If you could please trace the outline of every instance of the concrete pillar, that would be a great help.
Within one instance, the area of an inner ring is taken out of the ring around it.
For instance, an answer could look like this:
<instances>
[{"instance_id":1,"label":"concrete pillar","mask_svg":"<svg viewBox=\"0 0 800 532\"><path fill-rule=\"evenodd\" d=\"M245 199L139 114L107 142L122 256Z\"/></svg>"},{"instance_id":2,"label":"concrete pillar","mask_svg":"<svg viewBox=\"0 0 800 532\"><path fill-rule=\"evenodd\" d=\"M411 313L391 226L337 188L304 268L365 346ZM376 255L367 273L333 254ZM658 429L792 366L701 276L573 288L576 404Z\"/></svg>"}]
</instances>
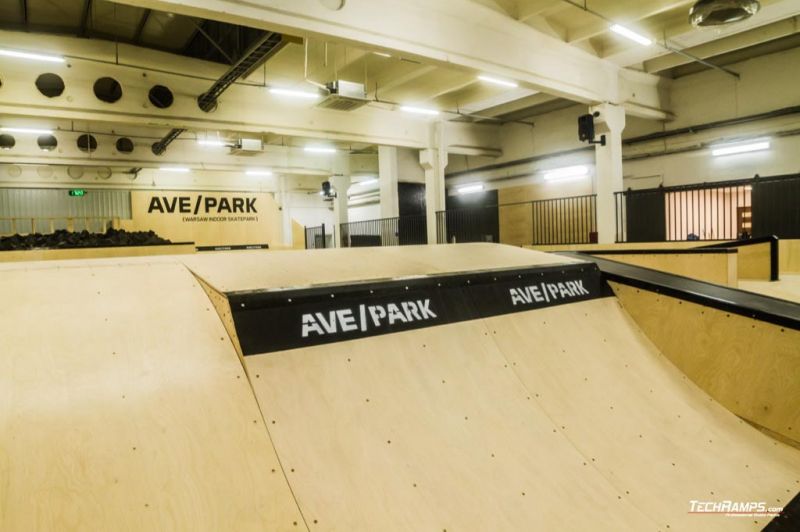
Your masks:
<instances>
[{"instance_id":1,"label":"concrete pillar","mask_svg":"<svg viewBox=\"0 0 800 532\"><path fill-rule=\"evenodd\" d=\"M445 210L445 170L447 158L446 152L443 156L439 149L426 149L420 151L420 163L423 167L425 178L426 219L427 227L427 238L428 244L433 244L437 243L437 217L436 212Z\"/></svg>"},{"instance_id":2,"label":"concrete pillar","mask_svg":"<svg viewBox=\"0 0 800 532\"><path fill-rule=\"evenodd\" d=\"M293 247L292 221L291 212L291 198L289 190L288 176L280 176L279 189L276 198L281 209L282 231L282 241L284 246L289 247Z\"/></svg>"},{"instance_id":3,"label":"concrete pillar","mask_svg":"<svg viewBox=\"0 0 800 532\"><path fill-rule=\"evenodd\" d=\"M334 231L336 247L342 247L341 236L341 224L348 222L348 192L351 182L351 177L348 175L335 175L330 178L330 182L337 196L333 199L334 213Z\"/></svg>"},{"instance_id":4,"label":"concrete pillar","mask_svg":"<svg viewBox=\"0 0 800 532\"><path fill-rule=\"evenodd\" d=\"M437 220L436 213L445 209L446 190L445 185L445 169L448 163L447 147L445 137L445 123L440 121L431 124L430 148L421 150L419 154L420 162L425 175L425 188L427 235L428 244L437 244Z\"/></svg>"},{"instance_id":5,"label":"concrete pillar","mask_svg":"<svg viewBox=\"0 0 800 532\"><path fill-rule=\"evenodd\" d=\"M399 216L398 192L398 163L397 148L389 146L379 146L378 150L379 164L380 213L381 218L389 218Z\"/></svg>"},{"instance_id":6,"label":"concrete pillar","mask_svg":"<svg viewBox=\"0 0 800 532\"><path fill-rule=\"evenodd\" d=\"M599 243L614 243L616 234L616 214L614 193L623 190L622 144L622 134L626 121L624 107L606 103L590 108L589 113L599 112L600 116L595 118L596 130L599 135L606 135L606 145L595 144L596 171L595 180L595 191L597 195L597 226Z\"/></svg>"}]
</instances>

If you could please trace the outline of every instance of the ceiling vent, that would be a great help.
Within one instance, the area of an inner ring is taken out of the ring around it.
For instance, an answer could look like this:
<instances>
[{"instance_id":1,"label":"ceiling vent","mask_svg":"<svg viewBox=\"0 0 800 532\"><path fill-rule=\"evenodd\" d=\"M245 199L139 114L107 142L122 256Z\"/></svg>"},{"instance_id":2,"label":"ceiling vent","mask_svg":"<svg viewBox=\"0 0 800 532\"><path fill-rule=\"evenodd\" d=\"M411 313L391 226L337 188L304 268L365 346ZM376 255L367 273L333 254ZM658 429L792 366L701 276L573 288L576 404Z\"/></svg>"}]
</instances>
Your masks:
<instances>
[{"instance_id":1,"label":"ceiling vent","mask_svg":"<svg viewBox=\"0 0 800 532\"><path fill-rule=\"evenodd\" d=\"M341 111L351 111L365 105L370 102L366 97L365 89L363 84L339 80L327 84L326 87L330 93L316 106L320 108Z\"/></svg>"},{"instance_id":2,"label":"ceiling vent","mask_svg":"<svg viewBox=\"0 0 800 532\"><path fill-rule=\"evenodd\" d=\"M690 10L689 20L693 26L700 27L717 26L736 22L744 20L756 14L760 8L760 3L756 0L699 0Z\"/></svg>"},{"instance_id":3,"label":"ceiling vent","mask_svg":"<svg viewBox=\"0 0 800 532\"><path fill-rule=\"evenodd\" d=\"M263 151L263 143L261 139L254 139L242 138L237 140L235 144L231 147L230 154L235 155L240 155L249 156L261 154Z\"/></svg>"}]
</instances>

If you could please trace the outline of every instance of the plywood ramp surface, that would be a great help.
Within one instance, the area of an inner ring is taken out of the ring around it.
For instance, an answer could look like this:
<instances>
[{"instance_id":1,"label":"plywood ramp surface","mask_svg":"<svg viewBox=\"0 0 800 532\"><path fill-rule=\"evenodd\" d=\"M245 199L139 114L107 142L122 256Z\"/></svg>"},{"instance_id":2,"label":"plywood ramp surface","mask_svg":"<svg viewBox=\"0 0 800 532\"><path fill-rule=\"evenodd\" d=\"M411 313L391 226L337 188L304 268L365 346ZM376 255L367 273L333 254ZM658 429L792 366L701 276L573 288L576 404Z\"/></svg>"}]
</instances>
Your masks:
<instances>
[{"instance_id":1,"label":"plywood ramp surface","mask_svg":"<svg viewBox=\"0 0 800 532\"><path fill-rule=\"evenodd\" d=\"M470 271L578 262L573 259L497 244L454 244L448 245L377 247L270 252L241 254L219 253L212 256L200 255L182 257L179 259L206 281L220 291L261 290L322 284L340 283Z\"/></svg>"},{"instance_id":2,"label":"plywood ramp surface","mask_svg":"<svg viewBox=\"0 0 800 532\"><path fill-rule=\"evenodd\" d=\"M300 505L312 529L331 530L682 530L713 531L760 530L769 519L689 514L690 500L756 500L780 507L800 489L800 453L760 433L709 398L664 358L635 326L613 297L592 301L340 343L245 357L259 402Z\"/></svg>"},{"instance_id":3,"label":"plywood ramp surface","mask_svg":"<svg viewBox=\"0 0 800 532\"><path fill-rule=\"evenodd\" d=\"M486 320L495 340L522 382L534 395L540 408L556 423L566 439L609 481L623 498L655 521L659 529L711 531L760 530L772 517L744 518L689 514L689 500L754 500L781 507L800 490L800 452L762 434L713 400L666 359L639 330L613 297Z\"/></svg>"},{"instance_id":4,"label":"plywood ramp surface","mask_svg":"<svg viewBox=\"0 0 800 532\"><path fill-rule=\"evenodd\" d=\"M141 264L137 265L9 270L0 274L0 339L0 530L7 532L55 531L193 531L298 530L305 526L286 482L240 362L210 302L185 266L174 264Z\"/></svg>"},{"instance_id":5,"label":"plywood ramp surface","mask_svg":"<svg viewBox=\"0 0 800 532\"><path fill-rule=\"evenodd\" d=\"M568 441L552 420L541 410L499 352L488 329L479 321L245 358L262 409L298 500L312 529L352 531L453 530L596 530L599 522L609 530L659 530L657 524L626 500L619 500L615 488Z\"/></svg>"},{"instance_id":6,"label":"plywood ramp surface","mask_svg":"<svg viewBox=\"0 0 800 532\"><path fill-rule=\"evenodd\" d=\"M800 389L800 331L651 291L613 282L609 283L620 301L646 335L685 375L732 412L796 442L800 442L800 410L798 406Z\"/></svg>"}]
</instances>

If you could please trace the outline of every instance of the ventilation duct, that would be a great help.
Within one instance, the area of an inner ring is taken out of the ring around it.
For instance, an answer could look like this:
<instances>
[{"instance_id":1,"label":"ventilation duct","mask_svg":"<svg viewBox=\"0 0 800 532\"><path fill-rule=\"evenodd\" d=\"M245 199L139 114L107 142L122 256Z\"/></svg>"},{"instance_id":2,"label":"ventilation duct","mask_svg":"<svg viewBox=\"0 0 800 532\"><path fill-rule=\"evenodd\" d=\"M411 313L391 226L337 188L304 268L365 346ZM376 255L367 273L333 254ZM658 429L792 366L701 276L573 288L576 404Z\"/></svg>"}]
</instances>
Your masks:
<instances>
[{"instance_id":1,"label":"ventilation duct","mask_svg":"<svg viewBox=\"0 0 800 532\"><path fill-rule=\"evenodd\" d=\"M690 10L689 20L693 26L700 27L717 26L736 22L744 20L756 14L760 8L760 3L756 0L699 0Z\"/></svg>"},{"instance_id":2,"label":"ventilation duct","mask_svg":"<svg viewBox=\"0 0 800 532\"><path fill-rule=\"evenodd\" d=\"M370 102L366 97L365 89L363 84L346 81L338 80L325 85L330 93L316 106L325 109L330 109L340 111L351 111L365 105Z\"/></svg>"}]
</instances>

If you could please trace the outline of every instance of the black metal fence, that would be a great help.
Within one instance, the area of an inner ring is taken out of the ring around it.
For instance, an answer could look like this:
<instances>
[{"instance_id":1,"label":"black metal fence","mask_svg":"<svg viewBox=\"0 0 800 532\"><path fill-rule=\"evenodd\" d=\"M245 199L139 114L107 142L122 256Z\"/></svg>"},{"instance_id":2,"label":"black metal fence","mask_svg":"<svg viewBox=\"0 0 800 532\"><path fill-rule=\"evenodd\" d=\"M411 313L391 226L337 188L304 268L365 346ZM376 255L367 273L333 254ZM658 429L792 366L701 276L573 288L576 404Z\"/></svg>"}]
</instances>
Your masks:
<instances>
[{"instance_id":1,"label":"black metal fence","mask_svg":"<svg viewBox=\"0 0 800 532\"><path fill-rule=\"evenodd\" d=\"M324 223L319 226L305 228L305 249L320 249L328 247L333 247L333 236L332 231L326 232L326 227Z\"/></svg>"},{"instance_id":2,"label":"black metal fence","mask_svg":"<svg viewBox=\"0 0 800 532\"><path fill-rule=\"evenodd\" d=\"M701 184L619 192L615 194L616 210L616 242L639 242L705 240L728 240L775 235L781 238L800 238L800 175L750 179L709 184Z\"/></svg>"},{"instance_id":3,"label":"black metal fence","mask_svg":"<svg viewBox=\"0 0 800 532\"><path fill-rule=\"evenodd\" d=\"M425 215L408 215L404 216L346 223L340 225L340 237L342 247L389 246L423 244L427 243L427 225Z\"/></svg>"},{"instance_id":4,"label":"black metal fence","mask_svg":"<svg viewBox=\"0 0 800 532\"><path fill-rule=\"evenodd\" d=\"M574 244L596 242L596 195L583 195L578 196L499 205L464 208L437 212L437 239L439 243L451 242L497 242L515 245Z\"/></svg>"}]
</instances>

